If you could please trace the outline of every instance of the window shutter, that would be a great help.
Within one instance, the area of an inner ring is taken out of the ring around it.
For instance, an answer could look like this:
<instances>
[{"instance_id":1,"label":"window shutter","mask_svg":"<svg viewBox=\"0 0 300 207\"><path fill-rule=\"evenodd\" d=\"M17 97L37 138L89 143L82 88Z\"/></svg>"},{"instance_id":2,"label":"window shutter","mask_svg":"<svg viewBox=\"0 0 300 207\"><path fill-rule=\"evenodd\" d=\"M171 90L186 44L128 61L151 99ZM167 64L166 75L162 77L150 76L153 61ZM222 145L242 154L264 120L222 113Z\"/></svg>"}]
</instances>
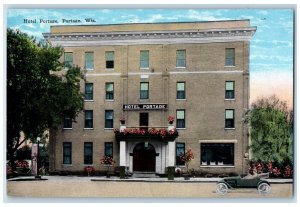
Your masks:
<instances>
[{"instance_id":1,"label":"window shutter","mask_svg":"<svg viewBox=\"0 0 300 207\"><path fill-rule=\"evenodd\" d=\"M182 83L177 83L177 90L180 91L184 91L185 89L185 83L181 82Z\"/></svg>"},{"instance_id":2,"label":"window shutter","mask_svg":"<svg viewBox=\"0 0 300 207\"><path fill-rule=\"evenodd\" d=\"M227 119L233 119L234 118L233 115L233 110L226 110L226 116L225 114L226 118Z\"/></svg>"},{"instance_id":3,"label":"window shutter","mask_svg":"<svg viewBox=\"0 0 300 207\"><path fill-rule=\"evenodd\" d=\"M114 59L114 52L106 52L105 56L106 54L106 61L113 61Z\"/></svg>"},{"instance_id":4,"label":"window shutter","mask_svg":"<svg viewBox=\"0 0 300 207\"><path fill-rule=\"evenodd\" d=\"M226 82L226 90L234 90L234 82Z\"/></svg>"},{"instance_id":5,"label":"window shutter","mask_svg":"<svg viewBox=\"0 0 300 207\"><path fill-rule=\"evenodd\" d=\"M176 112L177 114L177 119L184 119L184 111L178 111Z\"/></svg>"},{"instance_id":6,"label":"window shutter","mask_svg":"<svg viewBox=\"0 0 300 207\"><path fill-rule=\"evenodd\" d=\"M141 83L141 90L148 90L148 83Z\"/></svg>"},{"instance_id":7,"label":"window shutter","mask_svg":"<svg viewBox=\"0 0 300 207\"><path fill-rule=\"evenodd\" d=\"M114 85L111 83L107 83L106 86L106 91L109 91L110 92L114 90Z\"/></svg>"}]
</instances>

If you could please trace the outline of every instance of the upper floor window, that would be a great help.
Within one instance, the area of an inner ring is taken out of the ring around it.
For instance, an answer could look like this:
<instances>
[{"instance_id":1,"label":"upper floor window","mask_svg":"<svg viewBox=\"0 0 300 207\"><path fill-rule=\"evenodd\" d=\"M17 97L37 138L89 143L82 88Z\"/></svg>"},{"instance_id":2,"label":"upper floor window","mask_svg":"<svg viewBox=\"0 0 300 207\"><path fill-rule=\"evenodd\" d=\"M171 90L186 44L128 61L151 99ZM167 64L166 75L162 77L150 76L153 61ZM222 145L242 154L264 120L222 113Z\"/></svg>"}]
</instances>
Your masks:
<instances>
[{"instance_id":1,"label":"upper floor window","mask_svg":"<svg viewBox=\"0 0 300 207\"><path fill-rule=\"evenodd\" d=\"M234 89L235 83L234 81L226 81L225 90L225 99L234 99L235 97Z\"/></svg>"},{"instance_id":2,"label":"upper floor window","mask_svg":"<svg viewBox=\"0 0 300 207\"><path fill-rule=\"evenodd\" d=\"M72 164L72 143L70 142L63 142L63 164Z\"/></svg>"},{"instance_id":3,"label":"upper floor window","mask_svg":"<svg viewBox=\"0 0 300 207\"><path fill-rule=\"evenodd\" d=\"M114 52L112 51L107 51L106 53L105 51L106 66L107 70L108 69L114 68Z\"/></svg>"},{"instance_id":4,"label":"upper floor window","mask_svg":"<svg viewBox=\"0 0 300 207\"><path fill-rule=\"evenodd\" d=\"M105 156L113 158L113 142L105 142Z\"/></svg>"},{"instance_id":5,"label":"upper floor window","mask_svg":"<svg viewBox=\"0 0 300 207\"><path fill-rule=\"evenodd\" d=\"M186 67L186 50L177 50L176 53L176 67Z\"/></svg>"},{"instance_id":6,"label":"upper floor window","mask_svg":"<svg viewBox=\"0 0 300 207\"><path fill-rule=\"evenodd\" d=\"M71 129L72 127L72 120L69 116L65 116L64 119L64 124L63 128L67 129Z\"/></svg>"},{"instance_id":7,"label":"upper floor window","mask_svg":"<svg viewBox=\"0 0 300 207\"><path fill-rule=\"evenodd\" d=\"M226 48L225 51L225 66L235 66L235 49L233 48Z\"/></svg>"},{"instance_id":8,"label":"upper floor window","mask_svg":"<svg viewBox=\"0 0 300 207\"><path fill-rule=\"evenodd\" d=\"M184 110L180 109L182 110L177 110L176 113L176 127L179 128L185 128L185 110Z\"/></svg>"},{"instance_id":9,"label":"upper floor window","mask_svg":"<svg viewBox=\"0 0 300 207\"><path fill-rule=\"evenodd\" d=\"M72 67L73 65L73 53L71 52L65 52L64 55L64 67L67 68Z\"/></svg>"},{"instance_id":10,"label":"upper floor window","mask_svg":"<svg viewBox=\"0 0 300 207\"><path fill-rule=\"evenodd\" d=\"M94 53L92 52L85 52L85 69L90 70L92 70L94 67Z\"/></svg>"},{"instance_id":11,"label":"upper floor window","mask_svg":"<svg viewBox=\"0 0 300 207\"><path fill-rule=\"evenodd\" d=\"M93 83L85 83L85 100L93 100Z\"/></svg>"},{"instance_id":12,"label":"upper floor window","mask_svg":"<svg viewBox=\"0 0 300 207\"><path fill-rule=\"evenodd\" d=\"M105 128L111 129L112 127L113 129L113 121L114 115L113 110L105 110Z\"/></svg>"},{"instance_id":13,"label":"upper floor window","mask_svg":"<svg viewBox=\"0 0 300 207\"><path fill-rule=\"evenodd\" d=\"M234 125L234 109L226 109L225 112L225 128L232 128L236 127Z\"/></svg>"},{"instance_id":14,"label":"upper floor window","mask_svg":"<svg viewBox=\"0 0 300 207\"><path fill-rule=\"evenodd\" d=\"M140 85L140 99L149 99L149 83L147 82L141 82Z\"/></svg>"},{"instance_id":15,"label":"upper floor window","mask_svg":"<svg viewBox=\"0 0 300 207\"><path fill-rule=\"evenodd\" d=\"M107 83L105 84L106 92L106 100L114 100L114 83Z\"/></svg>"},{"instance_id":16,"label":"upper floor window","mask_svg":"<svg viewBox=\"0 0 300 207\"><path fill-rule=\"evenodd\" d=\"M177 97L175 98L180 99L184 99L186 98L185 89L185 82L177 82Z\"/></svg>"},{"instance_id":17,"label":"upper floor window","mask_svg":"<svg viewBox=\"0 0 300 207\"><path fill-rule=\"evenodd\" d=\"M85 127L83 128L93 128L93 110L85 110Z\"/></svg>"},{"instance_id":18,"label":"upper floor window","mask_svg":"<svg viewBox=\"0 0 300 207\"><path fill-rule=\"evenodd\" d=\"M148 69L149 67L149 51L147 50L145 51L140 51L140 68L143 69Z\"/></svg>"},{"instance_id":19,"label":"upper floor window","mask_svg":"<svg viewBox=\"0 0 300 207\"><path fill-rule=\"evenodd\" d=\"M185 162L180 159L183 154L184 156L185 150L185 143L176 143L176 165L185 165Z\"/></svg>"}]
</instances>

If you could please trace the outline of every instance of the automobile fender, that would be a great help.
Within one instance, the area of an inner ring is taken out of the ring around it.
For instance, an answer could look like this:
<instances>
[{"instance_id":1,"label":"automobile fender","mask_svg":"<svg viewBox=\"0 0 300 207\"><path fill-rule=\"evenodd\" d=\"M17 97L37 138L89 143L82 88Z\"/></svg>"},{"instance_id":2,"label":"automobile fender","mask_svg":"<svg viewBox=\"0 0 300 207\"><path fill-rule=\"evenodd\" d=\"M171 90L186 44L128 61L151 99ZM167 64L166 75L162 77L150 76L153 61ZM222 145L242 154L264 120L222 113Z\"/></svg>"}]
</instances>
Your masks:
<instances>
[{"instance_id":1,"label":"automobile fender","mask_svg":"<svg viewBox=\"0 0 300 207\"><path fill-rule=\"evenodd\" d=\"M225 181L218 181L217 184L222 183L223 183L228 186L228 188L232 189L233 188L230 184Z\"/></svg>"}]
</instances>

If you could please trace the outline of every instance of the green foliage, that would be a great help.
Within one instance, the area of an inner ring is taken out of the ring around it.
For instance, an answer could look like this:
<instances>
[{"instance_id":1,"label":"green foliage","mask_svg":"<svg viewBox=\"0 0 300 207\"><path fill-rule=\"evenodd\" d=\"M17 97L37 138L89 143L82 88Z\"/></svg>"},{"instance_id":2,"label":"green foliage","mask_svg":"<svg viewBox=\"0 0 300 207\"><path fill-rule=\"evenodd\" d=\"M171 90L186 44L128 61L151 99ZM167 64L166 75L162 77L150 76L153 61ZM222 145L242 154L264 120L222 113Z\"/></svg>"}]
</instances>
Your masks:
<instances>
[{"instance_id":1,"label":"green foliage","mask_svg":"<svg viewBox=\"0 0 300 207\"><path fill-rule=\"evenodd\" d=\"M10 158L20 143L20 132L23 131L25 135L25 139L29 139L34 142L37 136L43 137L44 131L50 128L55 128L63 122L63 117L67 115L74 119L83 107L83 95L80 91L80 82L83 78L83 75L78 67L71 67L65 72L59 72L63 69L63 65L59 60L64 52L61 47L53 47L49 44L45 42L39 42L37 43L35 39L20 31L16 31L9 29L7 31L7 127L8 153Z\"/></svg>"},{"instance_id":2,"label":"green foliage","mask_svg":"<svg viewBox=\"0 0 300 207\"><path fill-rule=\"evenodd\" d=\"M293 120L292 116L293 112L288 110L287 106L285 102L281 101L275 96L272 96L268 98L263 98L258 100L252 104L252 108L250 112L249 121L250 125L251 141L250 149L253 155L253 159L257 160L259 159L265 162L271 161L275 161L282 162L287 159L292 160L293 155L292 150L292 130Z\"/></svg>"}]
</instances>

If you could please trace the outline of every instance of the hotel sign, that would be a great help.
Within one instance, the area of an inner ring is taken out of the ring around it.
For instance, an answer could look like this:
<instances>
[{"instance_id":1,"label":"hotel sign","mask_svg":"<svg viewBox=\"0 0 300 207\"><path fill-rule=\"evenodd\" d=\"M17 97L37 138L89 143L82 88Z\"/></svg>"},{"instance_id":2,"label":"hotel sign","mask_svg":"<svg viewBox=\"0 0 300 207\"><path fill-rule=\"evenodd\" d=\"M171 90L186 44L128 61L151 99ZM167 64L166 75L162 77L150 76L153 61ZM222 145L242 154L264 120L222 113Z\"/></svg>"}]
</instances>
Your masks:
<instances>
[{"instance_id":1,"label":"hotel sign","mask_svg":"<svg viewBox=\"0 0 300 207\"><path fill-rule=\"evenodd\" d=\"M123 110L167 110L167 104L123 104Z\"/></svg>"}]
</instances>

